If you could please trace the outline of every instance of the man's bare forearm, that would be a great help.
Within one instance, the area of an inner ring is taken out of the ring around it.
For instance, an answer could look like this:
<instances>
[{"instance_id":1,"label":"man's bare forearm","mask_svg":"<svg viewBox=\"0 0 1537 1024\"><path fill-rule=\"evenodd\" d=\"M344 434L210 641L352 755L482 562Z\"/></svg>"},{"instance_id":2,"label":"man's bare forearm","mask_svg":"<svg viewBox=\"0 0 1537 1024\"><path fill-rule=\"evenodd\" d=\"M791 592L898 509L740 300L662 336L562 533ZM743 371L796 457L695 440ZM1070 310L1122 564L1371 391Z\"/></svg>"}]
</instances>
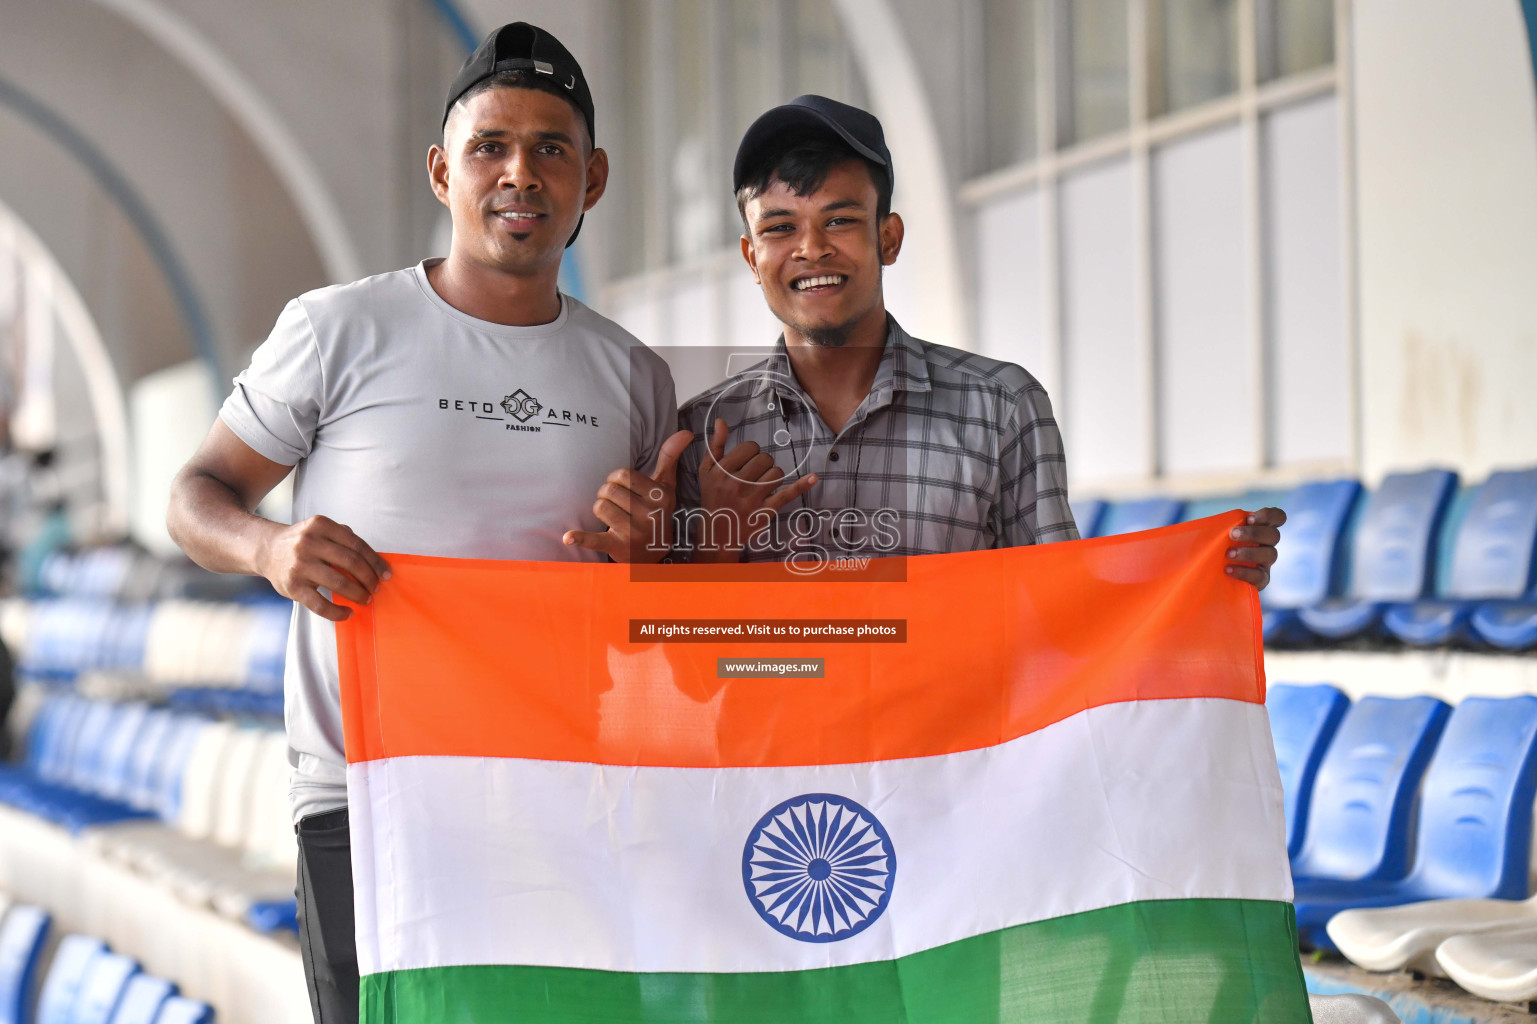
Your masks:
<instances>
[{"instance_id":1,"label":"man's bare forearm","mask_svg":"<svg viewBox=\"0 0 1537 1024\"><path fill-rule=\"evenodd\" d=\"M265 575L261 567L265 544L284 527L250 511L234 489L216 478L189 466L183 469L173 484L167 519L168 529L174 541L199 565L214 572Z\"/></svg>"}]
</instances>

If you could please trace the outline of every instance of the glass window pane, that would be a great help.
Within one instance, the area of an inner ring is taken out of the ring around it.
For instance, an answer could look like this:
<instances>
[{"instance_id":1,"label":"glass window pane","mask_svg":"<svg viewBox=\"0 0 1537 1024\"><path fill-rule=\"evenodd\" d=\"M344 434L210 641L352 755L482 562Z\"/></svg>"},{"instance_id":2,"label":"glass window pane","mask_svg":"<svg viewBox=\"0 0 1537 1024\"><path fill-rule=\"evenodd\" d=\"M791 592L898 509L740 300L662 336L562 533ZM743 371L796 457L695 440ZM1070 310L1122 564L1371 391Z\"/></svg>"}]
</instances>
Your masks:
<instances>
[{"instance_id":1,"label":"glass window pane","mask_svg":"<svg viewBox=\"0 0 1537 1024\"><path fill-rule=\"evenodd\" d=\"M711 138L708 113L710 41L708 37L708 0L674 0L672 50L674 135L670 158L670 181L672 189L672 260L678 262L697 258L713 250L720 243L719 205L713 198L714 179L710 150Z\"/></svg>"},{"instance_id":2,"label":"glass window pane","mask_svg":"<svg viewBox=\"0 0 1537 1024\"><path fill-rule=\"evenodd\" d=\"M726 77L726 84L730 91L729 121L733 154L735 144L754 120L775 103L775 64L769 20L773 7L758 0L731 0L726 34L730 51L729 73Z\"/></svg>"},{"instance_id":3,"label":"glass window pane","mask_svg":"<svg viewBox=\"0 0 1537 1024\"><path fill-rule=\"evenodd\" d=\"M1129 41L1128 6L1126 0L1075 0L1068 6L1071 58L1068 90L1070 102L1062 136L1063 143L1085 140L1125 128L1129 122Z\"/></svg>"},{"instance_id":4,"label":"glass window pane","mask_svg":"<svg viewBox=\"0 0 1537 1024\"><path fill-rule=\"evenodd\" d=\"M1063 178L1059 191L1064 384L1059 415L1074 484L1144 477L1151 469L1144 456L1149 407L1147 368L1140 349L1138 322L1134 187L1132 165L1124 158L1083 169Z\"/></svg>"},{"instance_id":5,"label":"glass window pane","mask_svg":"<svg viewBox=\"0 0 1537 1024\"><path fill-rule=\"evenodd\" d=\"M649 78L651 68L649 27L645 9L640 4L622 3L618 5L621 44L620 53L624 111L621 119L615 119L618 146L611 153L613 172L611 183L621 186L624 202L604 204L619 209L607 215L619 218L619 243L612 273L617 278L637 274L647 269L647 223L653 181L650 149L654 126L651 113Z\"/></svg>"},{"instance_id":6,"label":"glass window pane","mask_svg":"<svg viewBox=\"0 0 1537 1024\"><path fill-rule=\"evenodd\" d=\"M845 99L842 39L834 6L829 0L796 0L795 35L793 46L795 95L813 93L840 100Z\"/></svg>"},{"instance_id":7,"label":"glass window pane","mask_svg":"<svg viewBox=\"0 0 1537 1024\"><path fill-rule=\"evenodd\" d=\"M1045 283L1042 244L1042 198L1034 188L989 201L976 209L974 226L979 348L987 356L1017 363L1041 379L1047 348L1043 302ZM1056 381L1043 381L1050 390L1055 388Z\"/></svg>"},{"instance_id":8,"label":"glass window pane","mask_svg":"<svg viewBox=\"0 0 1537 1024\"><path fill-rule=\"evenodd\" d=\"M727 137L723 142L722 202L722 245L732 245L740 235L742 227L734 196L729 191L729 164L744 133L755 119L782 99L774 93L779 76L776 69L777 56L769 19L774 9L760 0L732 0L726 11L727 22L725 26L729 49L729 73L725 76L728 93Z\"/></svg>"},{"instance_id":9,"label":"glass window pane","mask_svg":"<svg viewBox=\"0 0 1537 1024\"><path fill-rule=\"evenodd\" d=\"M1238 23L1237 0L1164 0L1154 9L1158 12L1153 25L1158 52L1155 67L1161 67L1161 75L1155 75L1152 108L1154 113L1172 112L1237 92Z\"/></svg>"},{"instance_id":10,"label":"glass window pane","mask_svg":"<svg viewBox=\"0 0 1537 1024\"><path fill-rule=\"evenodd\" d=\"M1246 272L1249 243L1244 218L1244 161L1241 128L1232 124L1164 145L1152 153L1156 328L1158 340L1158 403L1162 471L1175 474L1256 470L1259 453L1254 393L1255 357L1249 325L1251 302Z\"/></svg>"},{"instance_id":11,"label":"glass window pane","mask_svg":"<svg viewBox=\"0 0 1537 1024\"><path fill-rule=\"evenodd\" d=\"M1261 60L1261 78L1269 79L1329 65L1334 61L1334 0L1269 0L1261 7L1268 22L1262 35Z\"/></svg>"},{"instance_id":12,"label":"glass window pane","mask_svg":"<svg viewBox=\"0 0 1537 1024\"><path fill-rule=\"evenodd\" d=\"M1347 340L1337 98L1331 95L1269 113L1261 122L1266 284L1269 303L1267 326L1271 351L1269 381L1272 392L1272 458L1280 465L1348 459L1351 449L1349 344Z\"/></svg>"},{"instance_id":13,"label":"glass window pane","mask_svg":"<svg viewBox=\"0 0 1537 1024\"><path fill-rule=\"evenodd\" d=\"M714 314L715 300L715 283L711 275L702 273L683 276L672 283L666 301L667 332L665 336L667 346L706 346L719 343Z\"/></svg>"},{"instance_id":14,"label":"glass window pane","mask_svg":"<svg viewBox=\"0 0 1537 1024\"><path fill-rule=\"evenodd\" d=\"M666 337L661 326L661 305L649 290L632 287L612 292L605 314L611 317L626 330L649 345L655 346L661 344Z\"/></svg>"},{"instance_id":15,"label":"glass window pane","mask_svg":"<svg viewBox=\"0 0 1537 1024\"><path fill-rule=\"evenodd\" d=\"M1036 154L1036 123L1035 40L1036 0L985 0L983 15L983 46L984 140L979 152L983 164L975 170L982 173L1026 161Z\"/></svg>"}]
</instances>

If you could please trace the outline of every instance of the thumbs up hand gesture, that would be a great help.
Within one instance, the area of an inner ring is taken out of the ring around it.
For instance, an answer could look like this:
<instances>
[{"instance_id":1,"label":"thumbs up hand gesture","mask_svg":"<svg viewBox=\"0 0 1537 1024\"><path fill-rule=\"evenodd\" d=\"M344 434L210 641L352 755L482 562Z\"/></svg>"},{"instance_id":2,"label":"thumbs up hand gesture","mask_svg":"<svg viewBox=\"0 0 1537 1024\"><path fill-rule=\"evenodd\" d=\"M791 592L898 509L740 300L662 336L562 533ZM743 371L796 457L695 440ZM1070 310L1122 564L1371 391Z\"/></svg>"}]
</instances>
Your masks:
<instances>
[{"instance_id":1,"label":"thumbs up hand gesture","mask_svg":"<svg viewBox=\"0 0 1537 1024\"><path fill-rule=\"evenodd\" d=\"M627 468L612 471L599 489L593 512L609 529L602 532L570 530L563 535L563 544L605 553L616 562L659 562L669 553L673 538L672 518L676 503L677 463L693 438L691 431L680 430L666 439L659 449L656 464L649 475Z\"/></svg>"}]
</instances>

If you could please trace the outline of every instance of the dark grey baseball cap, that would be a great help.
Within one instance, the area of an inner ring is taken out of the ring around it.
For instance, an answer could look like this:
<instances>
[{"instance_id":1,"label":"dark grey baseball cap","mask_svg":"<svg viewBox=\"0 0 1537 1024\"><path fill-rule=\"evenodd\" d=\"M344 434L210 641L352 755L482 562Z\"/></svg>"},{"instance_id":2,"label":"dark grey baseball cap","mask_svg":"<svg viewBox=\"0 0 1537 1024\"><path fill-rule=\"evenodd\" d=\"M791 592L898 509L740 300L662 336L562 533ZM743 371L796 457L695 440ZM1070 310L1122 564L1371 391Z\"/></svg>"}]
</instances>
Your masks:
<instances>
[{"instance_id":1,"label":"dark grey baseball cap","mask_svg":"<svg viewBox=\"0 0 1537 1024\"><path fill-rule=\"evenodd\" d=\"M443 120L444 125L455 103L472 87L485 79L503 71L522 70L550 78L584 117L590 134L595 140L593 99L581 67L572 54L549 32L526 22L514 22L489 33L460 69L449 89Z\"/></svg>"},{"instance_id":2,"label":"dark grey baseball cap","mask_svg":"<svg viewBox=\"0 0 1537 1024\"><path fill-rule=\"evenodd\" d=\"M881 124L874 115L862 109L815 94L807 94L769 110L753 122L742 138L733 164L733 191L739 191L753 171L762 154L787 132L821 131L835 134L857 154L884 168L888 186L894 186L892 163Z\"/></svg>"}]
</instances>

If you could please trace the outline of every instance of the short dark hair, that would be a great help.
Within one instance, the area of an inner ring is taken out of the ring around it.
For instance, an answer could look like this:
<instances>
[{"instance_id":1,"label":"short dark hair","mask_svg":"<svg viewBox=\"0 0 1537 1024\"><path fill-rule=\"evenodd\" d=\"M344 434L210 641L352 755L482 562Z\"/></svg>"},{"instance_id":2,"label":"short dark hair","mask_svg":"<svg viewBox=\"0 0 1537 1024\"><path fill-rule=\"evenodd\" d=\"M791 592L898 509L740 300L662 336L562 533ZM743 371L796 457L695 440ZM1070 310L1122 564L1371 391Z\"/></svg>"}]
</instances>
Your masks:
<instances>
[{"instance_id":1,"label":"short dark hair","mask_svg":"<svg viewBox=\"0 0 1537 1024\"><path fill-rule=\"evenodd\" d=\"M763 149L754 162L736 196L739 213L747 227L745 211L747 203L762 194L777 180L787 186L795 195L804 196L818 191L836 165L852 160L864 164L877 191L877 220L883 220L891 211L891 184L885 168L860 154L841 140L826 132L793 133Z\"/></svg>"},{"instance_id":2,"label":"short dark hair","mask_svg":"<svg viewBox=\"0 0 1537 1024\"><path fill-rule=\"evenodd\" d=\"M472 98L493 88L518 88L544 92L559 97L569 103L578 115L578 120L585 128L587 124L585 115L569 94L554 81L546 76L534 74L524 69L512 69L498 72L475 83L456 100L452 109L467 105ZM589 127L588 143L590 147L596 146Z\"/></svg>"}]
</instances>

